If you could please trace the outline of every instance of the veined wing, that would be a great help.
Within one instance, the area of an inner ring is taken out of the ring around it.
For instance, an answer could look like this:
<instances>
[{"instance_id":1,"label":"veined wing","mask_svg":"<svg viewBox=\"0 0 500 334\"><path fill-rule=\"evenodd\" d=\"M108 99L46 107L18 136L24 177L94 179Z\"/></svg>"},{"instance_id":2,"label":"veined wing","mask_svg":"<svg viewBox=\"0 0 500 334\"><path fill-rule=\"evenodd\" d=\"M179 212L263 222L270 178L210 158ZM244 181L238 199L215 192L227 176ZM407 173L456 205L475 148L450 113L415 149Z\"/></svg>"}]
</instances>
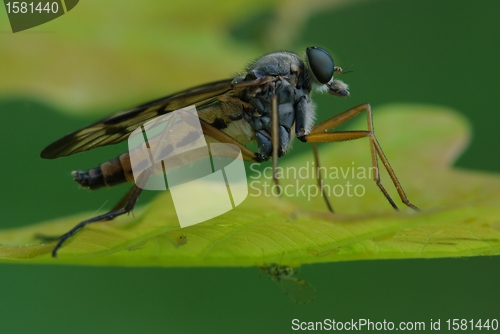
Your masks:
<instances>
[{"instance_id":1,"label":"veined wing","mask_svg":"<svg viewBox=\"0 0 500 334\"><path fill-rule=\"evenodd\" d=\"M291 276L287 277L280 278L277 282L284 291L287 296L295 303L300 304L304 304L312 302L315 298L317 293L315 287L311 284L301 279Z\"/></svg>"},{"instance_id":2,"label":"veined wing","mask_svg":"<svg viewBox=\"0 0 500 334\"><path fill-rule=\"evenodd\" d=\"M206 84L182 91L178 93L146 103L130 110L118 113L65 136L46 147L41 153L41 158L52 159L67 156L76 153L89 150L98 147L118 143L128 138L131 132L149 120L153 118L193 104L198 108L205 106L217 100L220 95L227 94L233 94L250 87L255 87L263 84L267 82L267 77L254 80L237 83L232 83L232 79L223 80Z\"/></svg>"},{"instance_id":3,"label":"veined wing","mask_svg":"<svg viewBox=\"0 0 500 334\"><path fill-rule=\"evenodd\" d=\"M294 302L298 304L305 304L314 300L317 294L316 289L313 285L303 280L293 276L295 270L291 267L274 263L262 266L260 269L266 272L269 277L276 282L289 298Z\"/></svg>"}]
</instances>

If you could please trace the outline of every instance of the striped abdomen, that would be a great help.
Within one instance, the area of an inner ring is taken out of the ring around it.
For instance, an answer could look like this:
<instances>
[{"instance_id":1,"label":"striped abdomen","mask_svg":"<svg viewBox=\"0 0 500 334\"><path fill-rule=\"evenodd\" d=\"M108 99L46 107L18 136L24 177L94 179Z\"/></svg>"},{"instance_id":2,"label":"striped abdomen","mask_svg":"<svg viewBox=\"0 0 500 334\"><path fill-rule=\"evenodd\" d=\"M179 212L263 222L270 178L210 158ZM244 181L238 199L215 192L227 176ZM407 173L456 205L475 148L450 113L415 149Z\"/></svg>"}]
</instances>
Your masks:
<instances>
[{"instance_id":1,"label":"striped abdomen","mask_svg":"<svg viewBox=\"0 0 500 334\"><path fill-rule=\"evenodd\" d=\"M134 182L134 178L129 153L124 153L118 157L103 163L97 167L91 169L87 172L81 171L73 171L72 174L74 180L84 187L91 189L97 189L105 186L109 187L128 182ZM220 105L210 106L199 111L199 117L217 129L222 131L234 138L237 141L244 144L253 140L254 133L249 124L245 121L241 115L241 110L233 106L233 110L228 107L233 102L227 102ZM186 145L186 135L181 131L175 131L175 126L172 133L169 137L170 144L161 150L167 149ZM178 160L170 160L169 165L172 168L181 167L199 159L200 155L194 149L192 158L185 155ZM146 167L150 166L148 154L140 153L139 155L144 154L138 161L134 161L136 170L144 170L144 166ZM157 136L149 139L148 145L154 153L157 143L157 139L161 136ZM152 173L156 174L162 172L162 165L159 163ZM194 147L199 147L196 140L192 139L187 141L188 144ZM212 138L205 136L205 140L204 144L214 142Z\"/></svg>"},{"instance_id":2,"label":"striped abdomen","mask_svg":"<svg viewBox=\"0 0 500 334\"><path fill-rule=\"evenodd\" d=\"M91 189L97 189L105 186L109 187L117 185L122 183L134 181L130 162L129 153L124 153L118 157L103 163L97 167L91 169L87 172L81 171L73 171L72 174L74 180L84 187Z\"/></svg>"}]
</instances>

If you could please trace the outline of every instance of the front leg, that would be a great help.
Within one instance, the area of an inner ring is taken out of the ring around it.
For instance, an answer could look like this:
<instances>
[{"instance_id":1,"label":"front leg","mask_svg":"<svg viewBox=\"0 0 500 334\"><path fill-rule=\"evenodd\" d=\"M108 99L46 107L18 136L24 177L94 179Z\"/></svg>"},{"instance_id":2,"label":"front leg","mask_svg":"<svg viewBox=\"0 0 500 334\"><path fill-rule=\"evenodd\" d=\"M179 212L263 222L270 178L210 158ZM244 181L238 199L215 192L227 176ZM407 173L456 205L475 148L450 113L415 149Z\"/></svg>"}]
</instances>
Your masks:
<instances>
[{"instance_id":1,"label":"front leg","mask_svg":"<svg viewBox=\"0 0 500 334\"><path fill-rule=\"evenodd\" d=\"M394 184L399 195L403 203L416 211L420 211L417 207L410 202L405 193L397 177L375 136L371 108L369 104L362 104L346 111L312 128L309 134L302 135L298 138L305 142L317 143L320 142L335 142L358 139L367 137L370 141L370 148L372 160L372 164L375 170L374 176L374 180L377 185L394 209L398 210L397 206L381 183L380 178L380 173L378 167L378 157L380 158L385 168ZM363 110L367 112L368 131L359 130L355 131L349 131L327 132L326 131L344 123L360 114Z\"/></svg>"}]
</instances>

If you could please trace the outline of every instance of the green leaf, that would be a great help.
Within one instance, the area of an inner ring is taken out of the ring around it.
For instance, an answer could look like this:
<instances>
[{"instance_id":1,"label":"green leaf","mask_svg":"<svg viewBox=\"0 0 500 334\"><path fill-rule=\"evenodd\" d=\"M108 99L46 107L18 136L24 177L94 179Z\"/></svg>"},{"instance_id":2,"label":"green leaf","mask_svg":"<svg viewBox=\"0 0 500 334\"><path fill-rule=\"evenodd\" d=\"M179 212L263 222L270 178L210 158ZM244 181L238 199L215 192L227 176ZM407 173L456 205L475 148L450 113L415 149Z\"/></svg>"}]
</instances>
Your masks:
<instances>
[{"instance_id":1,"label":"green leaf","mask_svg":"<svg viewBox=\"0 0 500 334\"><path fill-rule=\"evenodd\" d=\"M94 112L119 107L130 107L147 98L157 98L200 83L224 79L243 69L241 65L262 54L262 50L248 44L238 43L230 38L228 31L232 25L260 12L273 9L277 1L247 0L229 3L221 0L168 3L168 10L163 0L153 0L142 6L123 6L123 1L112 0L104 2L90 2L77 6L74 10L55 20L11 36L4 35L0 44L0 61L2 73L0 84L0 95L21 95L46 99L68 112ZM6 16L0 16L0 30L5 31L11 30Z\"/></svg>"},{"instance_id":2,"label":"green leaf","mask_svg":"<svg viewBox=\"0 0 500 334\"><path fill-rule=\"evenodd\" d=\"M312 154L294 155L292 151L280 161L282 176L281 184L288 195L280 198L263 195L265 185L271 185L268 170L249 174L250 193L247 199L234 210L203 223L181 229L178 224L169 192L162 193L149 206L136 210L133 215L111 221L89 225L68 241L60 251L58 259L50 258L50 252L54 244L42 245L32 237L37 233L60 235L92 214L87 214L64 218L23 228L0 231L0 261L4 262L138 266L255 266L276 261L284 265L366 259L419 258L494 255L500 253L500 176L491 174L455 169L449 167L469 142L470 132L467 121L454 111L434 106L392 105L374 109L375 130L377 137L412 203L420 207L423 212L415 212L401 204L401 212L395 212L372 180L362 178L357 172L371 165L368 140L320 145L321 164L326 168L325 187L350 184L365 189L363 196L331 196L331 202L338 213L332 214L327 211L321 196L312 196L316 190L312 164ZM355 166L355 177L334 179L334 170L346 169ZM382 170L382 182L398 204L398 196L386 174ZM361 115L352 128L364 129L366 122Z\"/></svg>"}]
</instances>

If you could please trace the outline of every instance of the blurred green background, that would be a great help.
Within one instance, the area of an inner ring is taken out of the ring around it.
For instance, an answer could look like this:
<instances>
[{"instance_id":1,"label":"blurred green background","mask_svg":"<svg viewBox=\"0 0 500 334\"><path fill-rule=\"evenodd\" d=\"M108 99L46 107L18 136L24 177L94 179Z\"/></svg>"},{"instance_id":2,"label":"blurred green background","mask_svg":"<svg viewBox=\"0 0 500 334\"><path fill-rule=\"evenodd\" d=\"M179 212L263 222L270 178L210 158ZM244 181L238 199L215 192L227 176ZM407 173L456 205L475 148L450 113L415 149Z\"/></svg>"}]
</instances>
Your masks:
<instances>
[{"instance_id":1,"label":"blurred green background","mask_svg":"<svg viewBox=\"0 0 500 334\"><path fill-rule=\"evenodd\" d=\"M40 221L100 208L107 201L108 208L126 190L122 187L91 193L76 188L68 171L91 167L122 152L123 147L110 147L53 161L39 159L39 152L53 140L111 112L187 87L232 75L264 52L285 49L300 52L308 45L319 45L331 51L338 65L355 71L341 78L350 85L352 96L344 100L323 96L316 97L320 121L359 103L368 102L374 107L393 102L436 104L455 108L470 120L474 133L470 147L456 163L457 167L498 173L500 169L498 126L498 92L499 65L500 2L496 1L378 1L267 1L215 2L188 1L175 5L162 2L98 1L82 0L71 12L54 21L24 32L12 34L5 11L0 10L0 118L3 124L0 175L2 228L30 225ZM277 286L255 268L191 268L187 269L42 266L16 264L0 266L0 332L5 333L46 333L226 332L291 332L291 320L320 321L326 318L342 321L363 318L375 321L426 321L451 318L476 319L500 318L499 303L500 257L460 259L365 261L302 266L300 277L315 285L318 291L317 299L309 305L294 305ZM297 143L291 155L307 149Z\"/></svg>"}]
</instances>

